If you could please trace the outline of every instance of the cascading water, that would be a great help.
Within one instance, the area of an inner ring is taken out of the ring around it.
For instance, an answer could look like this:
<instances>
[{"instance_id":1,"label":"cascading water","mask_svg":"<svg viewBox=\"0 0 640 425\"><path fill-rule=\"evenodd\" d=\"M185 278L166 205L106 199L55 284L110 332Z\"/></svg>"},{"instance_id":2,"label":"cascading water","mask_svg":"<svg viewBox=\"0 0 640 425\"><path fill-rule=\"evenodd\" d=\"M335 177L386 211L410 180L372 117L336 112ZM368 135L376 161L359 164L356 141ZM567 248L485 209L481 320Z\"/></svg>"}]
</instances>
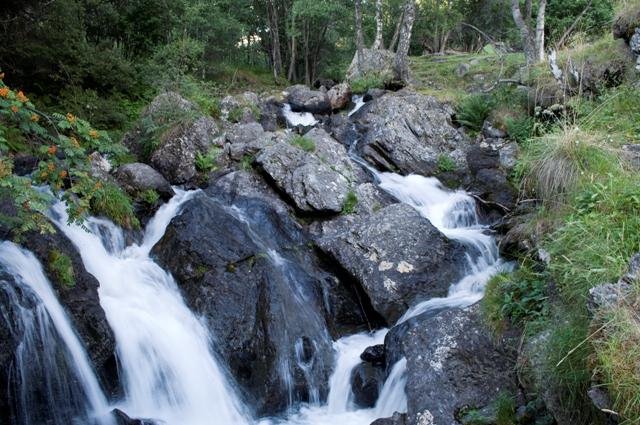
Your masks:
<instances>
[{"instance_id":1,"label":"cascading water","mask_svg":"<svg viewBox=\"0 0 640 425\"><path fill-rule=\"evenodd\" d=\"M149 417L160 420L167 425L244 424L249 421L236 397L234 391L210 350L210 337L205 327L186 306L172 277L158 266L149 256L150 249L162 236L169 222L179 211L181 205L192 197L194 192L179 192L169 203L163 205L147 226L143 243L125 248L122 231L109 221L91 218L85 223L87 230L75 225L68 225L64 203L60 203L53 207L52 219L73 243L81 254L86 269L98 279L100 302L117 340L117 350L126 397L119 407L133 417Z\"/></svg>"},{"instance_id":2,"label":"cascading water","mask_svg":"<svg viewBox=\"0 0 640 425\"><path fill-rule=\"evenodd\" d=\"M299 126L308 127L316 125L318 122L312 114L308 112L293 112L289 104L284 104L282 111L283 115L288 123L291 127L295 127Z\"/></svg>"},{"instance_id":3,"label":"cascading water","mask_svg":"<svg viewBox=\"0 0 640 425\"><path fill-rule=\"evenodd\" d=\"M348 112L347 116L350 117L356 113L366 102L364 100L364 96L362 95L356 95L352 97L352 102L354 106L352 110Z\"/></svg>"},{"instance_id":4,"label":"cascading water","mask_svg":"<svg viewBox=\"0 0 640 425\"><path fill-rule=\"evenodd\" d=\"M34 255L10 242L1 242L0 247L0 269L13 277L16 287L4 281L0 289L9 300L0 312L13 335L18 336L20 341L15 353L14 373L17 386L15 390L16 407L15 411L16 423L24 425L40 425L44 423L54 425L110 425L114 423L105 397L101 390L85 350L74 331L73 327L44 274L41 265Z\"/></svg>"}]
</instances>

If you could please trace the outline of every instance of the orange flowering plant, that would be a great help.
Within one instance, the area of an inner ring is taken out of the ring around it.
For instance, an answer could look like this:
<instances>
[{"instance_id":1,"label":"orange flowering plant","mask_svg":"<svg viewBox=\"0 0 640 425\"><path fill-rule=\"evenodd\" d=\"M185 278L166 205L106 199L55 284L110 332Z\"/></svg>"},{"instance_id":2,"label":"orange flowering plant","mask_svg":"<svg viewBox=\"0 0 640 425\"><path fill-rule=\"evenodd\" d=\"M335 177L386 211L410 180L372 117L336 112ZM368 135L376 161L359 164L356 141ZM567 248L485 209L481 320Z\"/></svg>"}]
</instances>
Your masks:
<instances>
[{"instance_id":1,"label":"orange flowering plant","mask_svg":"<svg viewBox=\"0 0 640 425\"><path fill-rule=\"evenodd\" d=\"M91 124L69 113L48 115L39 111L22 91L12 90L0 79L0 197L9 196L13 201L17 213L10 225L20 233L31 230L38 230L42 232L54 231L45 216L53 195L66 202L70 221L80 223L90 214L95 203L105 198L107 190L116 195L122 213L115 217L109 217L123 226L134 227L138 226L129 198L116 186L110 183L101 183L92 173L91 153L97 152L108 158L118 158L127 152L122 145L113 143L106 132L94 129ZM16 153L26 153L36 156L39 160L37 168L30 176L19 176L14 173L12 158ZM52 195L35 187L44 185L50 187Z\"/></svg>"}]
</instances>

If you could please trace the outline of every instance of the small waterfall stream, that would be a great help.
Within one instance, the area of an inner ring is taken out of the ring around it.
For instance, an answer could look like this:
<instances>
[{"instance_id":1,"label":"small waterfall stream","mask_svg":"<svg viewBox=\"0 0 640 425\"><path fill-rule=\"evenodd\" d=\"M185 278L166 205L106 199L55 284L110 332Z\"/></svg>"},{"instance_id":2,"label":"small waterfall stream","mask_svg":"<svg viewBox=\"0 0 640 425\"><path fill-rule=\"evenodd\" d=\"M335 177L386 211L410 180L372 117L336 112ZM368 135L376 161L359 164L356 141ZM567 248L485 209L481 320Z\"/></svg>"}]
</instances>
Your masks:
<instances>
[{"instance_id":1,"label":"small waterfall stream","mask_svg":"<svg viewBox=\"0 0 640 425\"><path fill-rule=\"evenodd\" d=\"M20 328L22 337L16 351L15 371L18 384L16 414L18 423L25 425L40 425L44 423L54 425L113 425L108 406L85 350L78 338L68 317L59 302L39 262L33 254L10 242L0 242L0 269L12 276L17 286L13 287L6 282L1 282L3 292L10 297L12 312L0 311L10 329ZM42 406L48 407L44 412Z\"/></svg>"}]
</instances>

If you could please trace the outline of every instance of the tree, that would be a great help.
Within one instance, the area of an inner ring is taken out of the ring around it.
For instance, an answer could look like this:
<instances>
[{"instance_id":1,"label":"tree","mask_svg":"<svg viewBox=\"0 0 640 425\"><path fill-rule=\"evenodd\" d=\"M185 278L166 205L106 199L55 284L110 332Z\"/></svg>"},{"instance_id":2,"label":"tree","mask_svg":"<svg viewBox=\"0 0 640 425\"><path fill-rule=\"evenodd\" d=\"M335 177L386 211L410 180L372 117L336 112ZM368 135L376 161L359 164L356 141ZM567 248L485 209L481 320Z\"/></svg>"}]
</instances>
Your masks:
<instances>
[{"instance_id":1,"label":"tree","mask_svg":"<svg viewBox=\"0 0 640 425\"><path fill-rule=\"evenodd\" d=\"M531 27L532 11L533 9L532 0L525 0L525 13L523 14L521 9L519 0L511 0L511 7L514 21L521 34L522 42L527 65L531 65L544 60L544 45L545 17L547 0L540 0L536 21L536 27L535 34Z\"/></svg>"},{"instance_id":2,"label":"tree","mask_svg":"<svg viewBox=\"0 0 640 425\"><path fill-rule=\"evenodd\" d=\"M357 62L358 72L361 68L361 62L363 57L364 43L362 27L362 17L361 0L355 0L355 15L356 37L356 48Z\"/></svg>"},{"instance_id":3,"label":"tree","mask_svg":"<svg viewBox=\"0 0 640 425\"><path fill-rule=\"evenodd\" d=\"M407 0L404 7L402 23L400 29L399 40L394 62L394 66L395 78L401 81L408 81L409 77L409 70L407 60L408 56L413 25L415 19L416 5L415 0Z\"/></svg>"},{"instance_id":4,"label":"tree","mask_svg":"<svg viewBox=\"0 0 640 425\"><path fill-rule=\"evenodd\" d=\"M376 23L376 35L372 49L380 49L384 48L383 41L383 31L382 8L382 0L376 0L376 13L375 17Z\"/></svg>"}]
</instances>

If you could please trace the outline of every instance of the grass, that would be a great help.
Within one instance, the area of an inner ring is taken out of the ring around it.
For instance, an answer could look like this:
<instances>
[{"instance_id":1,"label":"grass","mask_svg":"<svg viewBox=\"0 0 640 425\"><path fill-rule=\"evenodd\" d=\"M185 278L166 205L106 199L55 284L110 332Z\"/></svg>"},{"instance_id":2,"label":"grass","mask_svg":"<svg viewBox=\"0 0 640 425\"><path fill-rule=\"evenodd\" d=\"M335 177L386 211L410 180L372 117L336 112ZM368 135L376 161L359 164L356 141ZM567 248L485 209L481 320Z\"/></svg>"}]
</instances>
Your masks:
<instances>
[{"instance_id":1,"label":"grass","mask_svg":"<svg viewBox=\"0 0 640 425\"><path fill-rule=\"evenodd\" d=\"M385 86L385 81L383 76L376 74L368 74L360 78L356 79L350 82L351 88L353 93L358 94L362 94L366 93L370 89L383 89Z\"/></svg>"},{"instance_id":2,"label":"grass","mask_svg":"<svg viewBox=\"0 0 640 425\"><path fill-rule=\"evenodd\" d=\"M437 168L438 172L442 173L455 171L458 168L455 162L449 155L445 154L440 154L437 158Z\"/></svg>"},{"instance_id":3,"label":"grass","mask_svg":"<svg viewBox=\"0 0 640 425\"><path fill-rule=\"evenodd\" d=\"M152 206L158 204L156 203L160 200L160 196L157 191L156 191L152 189L148 189L143 191L138 194L137 198L147 204Z\"/></svg>"},{"instance_id":4,"label":"grass","mask_svg":"<svg viewBox=\"0 0 640 425\"><path fill-rule=\"evenodd\" d=\"M195 166L197 170L204 173L208 172L213 171L217 168L217 162L219 157L223 150L216 146L212 146L207 153L203 153L197 152L195 156Z\"/></svg>"},{"instance_id":5,"label":"grass","mask_svg":"<svg viewBox=\"0 0 640 425\"><path fill-rule=\"evenodd\" d=\"M355 213L358 202L358 199L356 194L353 190L349 190L344 200L342 208L342 214L347 215Z\"/></svg>"},{"instance_id":6,"label":"grass","mask_svg":"<svg viewBox=\"0 0 640 425\"><path fill-rule=\"evenodd\" d=\"M140 224L134 213L131 199L113 183L105 183L95 192L91 202L91 209L94 214L100 216L104 216L110 219L116 224L122 227L130 229L136 229L140 227Z\"/></svg>"},{"instance_id":7,"label":"grass","mask_svg":"<svg viewBox=\"0 0 640 425\"><path fill-rule=\"evenodd\" d=\"M309 138L304 136L299 135L295 135L288 140L293 145L307 152L314 152L316 149L315 142Z\"/></svg>"},{"instance_id":8,"label":"grass","mask_svg":"<svg viewBox=\"0 0 640 425\"><path fill-rule=\"evenodd\" d=\"M481 131L484 123L491 113L495 106L493 99L487 95L471 95L460 102L456 110L456 121L470 130L476 133Z\"/></svg>"},{"instance_id":9,"label":"grass","mask_svg":"<svg viewBox=\"0 0 640 425\"><path fill-rule=\"evenodd\" d=\"M60 283L65 287L70 288L76 285L75 274L72 262L69 256L56 249L54 249L49 252L49 267L52 272Z\"/></svg>"}]
</instances>

